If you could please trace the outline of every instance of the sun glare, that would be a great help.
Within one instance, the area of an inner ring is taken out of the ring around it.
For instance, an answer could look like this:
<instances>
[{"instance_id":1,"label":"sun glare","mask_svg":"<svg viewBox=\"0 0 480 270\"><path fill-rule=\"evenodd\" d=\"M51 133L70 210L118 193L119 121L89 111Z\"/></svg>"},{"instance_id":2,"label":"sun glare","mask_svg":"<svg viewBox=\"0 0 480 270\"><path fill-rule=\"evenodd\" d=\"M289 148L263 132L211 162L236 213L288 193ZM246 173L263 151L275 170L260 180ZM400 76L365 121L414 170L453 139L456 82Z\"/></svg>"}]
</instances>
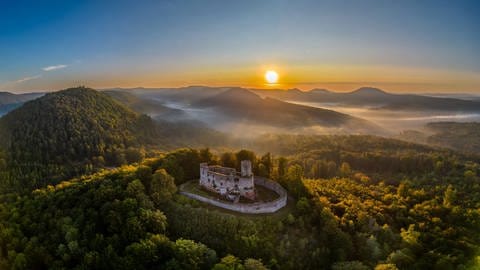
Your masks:
<instances>
[{"instance_id":1,"label":"sun glare","mask_svg":"<svg viewBox=\"0 0 480 270\"><path fill-rule=\"evenodd\" d=\"M278 73L276 71L270 70L265 73L265 78L268 83L271 84L277 83L278 79Z\"/></svg>"}]
</instances>

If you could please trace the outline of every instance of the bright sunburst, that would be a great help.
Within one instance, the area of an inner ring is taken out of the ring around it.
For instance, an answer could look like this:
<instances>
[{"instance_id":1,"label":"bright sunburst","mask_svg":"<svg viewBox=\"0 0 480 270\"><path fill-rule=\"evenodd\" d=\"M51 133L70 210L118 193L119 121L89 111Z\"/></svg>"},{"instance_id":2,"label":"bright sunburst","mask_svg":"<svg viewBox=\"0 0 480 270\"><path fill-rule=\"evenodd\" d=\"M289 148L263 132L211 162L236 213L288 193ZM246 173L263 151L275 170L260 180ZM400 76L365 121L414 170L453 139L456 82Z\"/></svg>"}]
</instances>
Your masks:
<instances>
[{"instance_id":1,"label":"bright sunburst","mask_svg":"<svg viewBox=\"0 0 480 270\"><path fill-rule=\"evenodd\" d=\"M271 84L277 83L278 79L278 77L279 77L277 72L272 70L268 70L265 74L265 78L268 83Z\"/></svg>"}]
</instances>

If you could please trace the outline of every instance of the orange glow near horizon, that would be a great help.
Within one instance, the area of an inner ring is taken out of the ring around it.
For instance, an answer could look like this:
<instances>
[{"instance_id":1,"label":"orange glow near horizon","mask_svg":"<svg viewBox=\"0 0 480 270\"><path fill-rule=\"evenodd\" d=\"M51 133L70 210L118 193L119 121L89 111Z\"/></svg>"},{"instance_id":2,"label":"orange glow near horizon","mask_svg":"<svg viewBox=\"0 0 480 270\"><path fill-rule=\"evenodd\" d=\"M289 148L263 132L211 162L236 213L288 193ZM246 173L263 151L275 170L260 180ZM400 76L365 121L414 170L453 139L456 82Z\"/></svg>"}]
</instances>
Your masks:
<instances>
[{"instance_id":1,"label":"orange glow near horizon","mask_svg":"<svg viewBox=\"0 0 480 270\"><path fill-rule=\"evenodd\" d=\"M448 70L391 66L363 66L326 64L322 65L297 65L285 63L267 65L243 65L225 67L217 66L197 66L190 69L174 69L167 71L159 71L154 68L140 72L120 69L104 74L90 74L82 76L66 76L60 75L55 79L52 75L48 81L43 77L19 84L6 85L2 88L7 91L26 92L33 90L52 91L79 85L85 85L97 89L118 87L127 88L144 87L148 88L179 87L194 85L201 85L218 87L223 86L236 86L250 88L279 89L286 89L297 88L303 90L322 88L341 92L354 90L358 88L367 86L380 88L387 91L403 93L428 92L480 92L480 77L478 73L468 71L458 72ZM275 83L266 80L266 71L273 71L278 75Z\"/></svg>"}]
</instances>

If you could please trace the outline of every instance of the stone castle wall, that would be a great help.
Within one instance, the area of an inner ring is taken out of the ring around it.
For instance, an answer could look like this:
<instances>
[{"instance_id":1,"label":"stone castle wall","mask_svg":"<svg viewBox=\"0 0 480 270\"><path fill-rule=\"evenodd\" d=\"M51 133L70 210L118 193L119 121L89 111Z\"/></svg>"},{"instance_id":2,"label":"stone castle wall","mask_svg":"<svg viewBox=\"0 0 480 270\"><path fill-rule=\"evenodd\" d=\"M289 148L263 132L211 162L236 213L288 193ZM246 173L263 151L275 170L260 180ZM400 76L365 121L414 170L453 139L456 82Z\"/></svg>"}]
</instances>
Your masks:
<instances>
[{"instance_id":1,"label":"stone castle wall","mask_svg":"<svg viewBox=\"0 0 480 270\"><path fill-rule=\"evenodd\" d=\"M215 206L234 211L244 213L254 214L269 213L273 213L286 206L287 202L287 193L285 189L279 184L271 180L261 177L254 176L255 185L260 185L265 187L275 192L280 196L275 200L270 202L260 203L261 202L253 203L232 203L224 201L217 199L213 199L205 197L195 194L184 191L180 188L180 193L186 196Z\"/></svg>"}]
</instances>

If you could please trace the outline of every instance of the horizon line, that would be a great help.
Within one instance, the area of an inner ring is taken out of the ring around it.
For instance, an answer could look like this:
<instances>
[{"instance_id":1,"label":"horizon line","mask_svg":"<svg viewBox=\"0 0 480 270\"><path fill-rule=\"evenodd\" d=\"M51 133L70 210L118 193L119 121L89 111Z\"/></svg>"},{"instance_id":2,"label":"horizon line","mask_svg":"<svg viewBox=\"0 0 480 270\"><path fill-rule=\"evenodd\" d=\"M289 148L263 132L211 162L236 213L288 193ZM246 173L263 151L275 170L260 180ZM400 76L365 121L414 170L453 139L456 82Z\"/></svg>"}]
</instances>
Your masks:
<instances>
[{"instance_id":1,"label":"horizon line","mask_svg":"<svg viewBox=\"0 0 480 270\"><path fill-rule=\"evenodd\" d=\"M55 92L67 89L81 87L89 88L100 91L117 90L134 90L138 89L151 90L158 90L177 89L197 87L212 88L240 88L248 90L265 91L287 91L296 90L307 93L316 90L323 90L334 93L351 93L366 88L379 90L387 93L398 94L416 94L423 95L421 94L440 95L467 95L480 96L480 91L474 91L476 90L458 92L454 90L448 91L437 91L433 90L421 91L399 91L385 90L383 88L365 85L367 86L356 87L345 91L339 90L332 90L328 88L324 88L318 87L305 89L305 88L296 87L288 88L283 88L271 87L275 85L267 85L265 88L257 87L240 86L226 85L222 86L212 85L213 86L198 84L194 84L190 85L180 86L143 87L145 86L127 87L92 87L85 85L74 86L53 90L45 90L11 91L0 89L0 92L15 94L25 94L48 93Z\"/></svg>"}]
</instances>

